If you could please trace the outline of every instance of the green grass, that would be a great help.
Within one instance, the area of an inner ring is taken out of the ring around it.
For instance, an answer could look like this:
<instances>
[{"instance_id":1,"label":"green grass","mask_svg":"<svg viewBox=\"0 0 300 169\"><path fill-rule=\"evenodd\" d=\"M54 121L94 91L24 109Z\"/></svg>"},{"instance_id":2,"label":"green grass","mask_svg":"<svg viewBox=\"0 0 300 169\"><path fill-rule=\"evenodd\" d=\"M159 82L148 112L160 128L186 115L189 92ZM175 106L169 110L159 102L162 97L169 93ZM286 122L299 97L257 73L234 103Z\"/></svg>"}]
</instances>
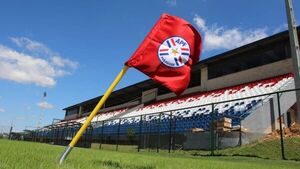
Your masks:
<instances>
[{"instance_id":1,"label":"green grass","mask_svg":"<svg viewBox=\"0 0 300 169\"><path fill-rule=\"evenodd\" d=\"M276 139L277 140L272 140L261 142L257 142L247 145L240 147L230 148L223 150L215 150L215 155L218 156L222 155L223 156L238 156L255 157L267 159L282 159L281 151L281 147L280 140ZM284 138L285 157L286 159L300 161L300 138ZM177 150L175 151L171 151L173 156L207 156L211 154L211 151L203 151L195 150L189 151ZM118 150L124 152L137 152L137 146L129 145L119 145ZM108 144L102 144L102 149L107 150L111 150L116 151L116 145ZM149 152L156 152L156 149L142 149L139 151L148 153ZM160 150L160 155L168 155L168 150ZM99 149L99 144L92 144L92 149Z\"/></svg>"},{"instance_id":2,"label":"green grass","mask_svg":"<svg viewBox=\"0 0 300 169\"><path fill-rule=\"evenodd\" d=\"M71 153L68 158L62 166L57 165L58 159L65 147L37 143L16 141L2 140L0 138L0 169L33 169L37 168L44 169L78 169L82 168L87 169L98 169L96 168L110 169L114 168L121 169L157 169L161 168L166 169L186 169L190 168L205 169L251 169L255 168L260 169L299 169L300 162L279 160L269 160L256 158L242 157L199 157L172 155L152 153L117 152L113 151L89 149L75 148Z\"/></svg>"},{"instance_id":3,"label":"green grass","mask_svg":"<svg viewBox=\"0 0 300 169\"><path fill-rule=\"evenodd\" d=\"M263 158L272 159L280 159L282 158L281 151L281 146L280 141L281 140L277 139L275 140L271 140L262 142L258 142L240 147L226 149L224 150L218 151L216 152L223 155L244 156L250 156ZM286 138L284 140L285 158L287 159L300 161L300 138Z\"/></svg>"}]
</instances>

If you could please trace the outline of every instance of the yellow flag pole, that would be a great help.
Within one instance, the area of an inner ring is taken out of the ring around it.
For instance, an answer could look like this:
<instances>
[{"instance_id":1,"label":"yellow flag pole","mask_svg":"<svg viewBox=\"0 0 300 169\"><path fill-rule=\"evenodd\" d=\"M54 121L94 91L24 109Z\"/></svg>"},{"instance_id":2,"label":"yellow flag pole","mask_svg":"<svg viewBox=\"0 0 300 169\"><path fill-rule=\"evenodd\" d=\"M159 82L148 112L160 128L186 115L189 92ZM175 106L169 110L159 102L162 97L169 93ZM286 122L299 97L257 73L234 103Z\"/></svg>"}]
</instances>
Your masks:
<instances>
[{"instance_id":1,"label":"yellow flag pole","mask_svg":"<svg viewBox=\"0 0 300 169\"><path fill-rule=\"evenodd\" d=\"M110 86L105 93L101 99L91 113L85 122L67 147L61 156L59 162L59 164L62 164L64 160L65 160L72 149L76 144L86 129L87 128L94 117L103 105L112 92L116 86L120 81L128 69L128 66L124 66L120 73L118 75Z\"/></svg>"}]
</instances>

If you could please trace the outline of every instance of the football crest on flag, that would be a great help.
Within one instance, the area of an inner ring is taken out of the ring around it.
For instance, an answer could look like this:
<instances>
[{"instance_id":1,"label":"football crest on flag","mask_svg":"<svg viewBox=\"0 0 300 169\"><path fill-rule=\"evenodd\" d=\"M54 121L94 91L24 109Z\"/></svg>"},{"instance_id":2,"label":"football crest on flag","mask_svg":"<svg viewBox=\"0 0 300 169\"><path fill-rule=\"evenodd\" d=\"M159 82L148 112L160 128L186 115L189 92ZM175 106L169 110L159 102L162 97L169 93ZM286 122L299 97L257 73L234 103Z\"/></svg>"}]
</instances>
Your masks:
<instances>
[{"instance_id":1,"label":"football crest on flag","mask_svg":"<svg viewBox=\"0 0 300 169\"><path fill-rule=\"evenodd\" d=\"M124 64L129 67L134 67L148 76L155 81L166 87L178 95L182 94L189 84L190 80L192 65L198 63L201 51L201 36L193 26L182 18L165 14L163 14L154 26L134 53Z\"/></svg>"},{"instance_id":2,"label":"football crest on flag","mask_svg":"<svg viewBox=\"0 0 300 169\"><path fill-rule=\"evenodd\" d=\"M169 67L177 68L178 67L182 67L189 59L190 53L190 49L189 45L186 40L180 37L171 37L167 39L159 46L158 53L158 57L161 62L165 65Z\"/></svg>"}]
</instances>

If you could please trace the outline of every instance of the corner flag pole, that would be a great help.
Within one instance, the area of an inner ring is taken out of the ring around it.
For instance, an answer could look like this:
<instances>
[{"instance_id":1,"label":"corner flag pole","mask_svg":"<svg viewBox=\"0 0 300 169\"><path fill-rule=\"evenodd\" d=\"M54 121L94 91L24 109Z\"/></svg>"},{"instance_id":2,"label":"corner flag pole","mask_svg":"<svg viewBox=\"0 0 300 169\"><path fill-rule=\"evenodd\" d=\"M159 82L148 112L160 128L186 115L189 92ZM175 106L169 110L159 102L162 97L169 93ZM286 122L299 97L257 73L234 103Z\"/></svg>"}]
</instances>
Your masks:
<instances>
[{"instance_id":1,"label":"corner flag pole","mask_svg":"<svg viewBox=\"0 0 300 169\"><path fill-rule=\"evenodd\" d=\"M120 73L117 76L98 103L89 116L80 129L76 134L61 156L59 162L59 164L62 164L64 160L65 160L72 149L76 144L86 129L87 128L94 117L103 105L112 92L116 86L120 81L128 69L128 66L124 66Z\"/></svg>"}]
</instances>

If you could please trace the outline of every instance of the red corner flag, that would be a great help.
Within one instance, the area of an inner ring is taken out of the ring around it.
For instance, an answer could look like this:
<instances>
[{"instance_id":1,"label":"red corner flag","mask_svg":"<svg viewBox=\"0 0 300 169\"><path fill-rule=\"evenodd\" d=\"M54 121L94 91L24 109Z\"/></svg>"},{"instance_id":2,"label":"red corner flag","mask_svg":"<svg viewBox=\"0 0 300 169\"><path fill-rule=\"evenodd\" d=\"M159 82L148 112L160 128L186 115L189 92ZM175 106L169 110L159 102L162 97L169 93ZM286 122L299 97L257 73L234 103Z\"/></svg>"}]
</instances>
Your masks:
<instances>
[{"instance_id":1,"label":"red corner flag","mask_svg":"<svg viewBox=\"0 0 300 169\"><path fill-rule=\"evenodd\" d=\"M163 14L139 47L131 57L125 64L130 67L134 67L169 89L178 95L180 95L188 86L190 79L190 74L191 66L199 61L199 57L201 50L201 37L195 28L188 22L178 17L165 14Z\"/></svg>"}]
</instances>

